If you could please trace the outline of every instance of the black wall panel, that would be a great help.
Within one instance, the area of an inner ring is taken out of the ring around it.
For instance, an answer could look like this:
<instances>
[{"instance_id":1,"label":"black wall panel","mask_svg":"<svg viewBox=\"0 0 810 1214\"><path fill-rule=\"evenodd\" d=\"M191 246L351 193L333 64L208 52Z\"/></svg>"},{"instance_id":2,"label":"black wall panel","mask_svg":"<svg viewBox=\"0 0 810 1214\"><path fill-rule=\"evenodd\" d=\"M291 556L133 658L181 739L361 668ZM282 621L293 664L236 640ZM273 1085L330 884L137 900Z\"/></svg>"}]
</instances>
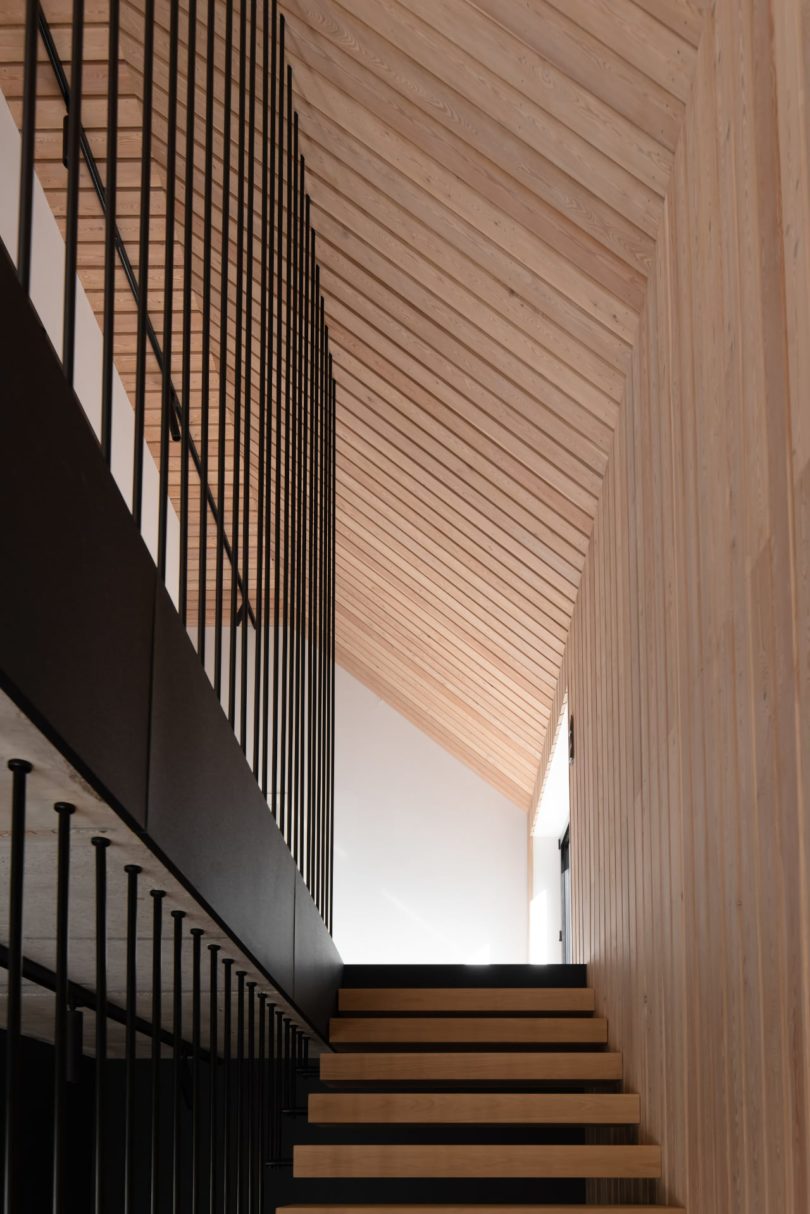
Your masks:
<instances>
[{"instance_id":1,"label":"black wall panel","mask_svg":"<svg viewBox=\"0 0 810 1214\"><path fill-rule=\"evenodd\" d=\"M101 455L96 439L65 379L53 348L19 285L5 249L0 244L0 571L0 680L41 728L104 795L141 825L145 821L152 630L156 569Z\"/></svg>"}]
</instances>

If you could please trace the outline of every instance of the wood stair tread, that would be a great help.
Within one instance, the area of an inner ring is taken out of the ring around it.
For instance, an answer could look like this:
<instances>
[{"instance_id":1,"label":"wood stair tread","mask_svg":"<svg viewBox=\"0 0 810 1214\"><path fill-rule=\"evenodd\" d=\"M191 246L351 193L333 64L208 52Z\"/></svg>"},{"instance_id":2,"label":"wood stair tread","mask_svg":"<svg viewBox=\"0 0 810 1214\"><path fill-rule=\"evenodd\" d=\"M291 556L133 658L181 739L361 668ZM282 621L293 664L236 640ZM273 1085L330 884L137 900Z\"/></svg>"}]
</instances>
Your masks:
<instances>
[{"instance_id":1,"label":"wood stair tread","mask_svg":"<svg viewBox=\"0 0 810 1214\"><path fill-rule=\"evenodd\" d=\"M617 1052L469 1052L442 1053L438 1051L430 1053L407 1052L339 1053L322 1054L320 1060L320 1078L327 1082L457 1082L612 1081L622 1079L622 1055Z\"/></svg>"},{"instance_id":2,"label":"wood stair tread","mask_svg":"<svg viewBox=\"0 0 810 1214\"><path fill-rule=\"evenodd\" d=\"M654 1179L661 1175L661 1149L656 1145L480 1144L467 1145L445 1144L307 1144L294 1146L293 1175L297 1178L427 1178L631 1178Z\"/></svg>"},{"instance_id":3,"label":"wood stair tread","mask_svg":"<svg viewBox=\"0 0 810 1214\"><path fill-rule=\"evenodd\" d=\"M584 1125L605 1124L638 1124L640 1119L640 1099L636 1093L384 1093L332 1092L310 1094L307 1118L311 1124L490 1124L529 1125L552 1124Z\"/></svg>"},{"instance_id":4,"label":"wood stair tread","mask_svg":"<svg viewBox=\"0 0 810 1214\"><path fill-rule=\"evenodd\" d=\"M483 1012L588 1013L594 1010L594 991L588 988L513 988L459 987L455 988L342 988L337 998L340 1012L458 1012L470 1013Z\"/></svg>"},{"instance_id":5,"label":"wood stair tread","mask_svg":"<svg viewBox=\"0 0 810 1214\"><path fill-rule=\"evenodd\" d=\"M478 1043L519 1044L605 1044L607 1040L607 1021L601 1018L583 1017L435 1017L420 1016L416 1017L340 1017L330 1020L330 1042L335 1045L344 1044Z\"/></svg>"},{"instance_id":6,"label":"wood stair tread","mask_svg":"<svg viewBox=\"0 0 810 1214\"><path fill-rule=\"evenodd\" d=\"M275 1214L687 1214L683 1207L628 1204L617 1205L547 1204L538 1205L493 1203L471 1204L355 1204L338 1203L334 1204L298 1204L279 1206Z\"/></svg>"}]
</instances>

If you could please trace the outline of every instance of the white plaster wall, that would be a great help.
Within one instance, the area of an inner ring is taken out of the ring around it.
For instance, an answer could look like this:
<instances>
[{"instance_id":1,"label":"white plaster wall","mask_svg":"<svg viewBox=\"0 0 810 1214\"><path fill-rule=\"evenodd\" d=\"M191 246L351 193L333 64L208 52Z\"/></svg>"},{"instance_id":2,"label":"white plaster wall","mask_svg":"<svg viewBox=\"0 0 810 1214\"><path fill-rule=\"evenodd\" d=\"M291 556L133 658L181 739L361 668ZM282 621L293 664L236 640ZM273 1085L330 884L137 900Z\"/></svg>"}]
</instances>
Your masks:
<instances>
[{"instance_id":1,"label":"white plaster wall","mask_svg":"<svg viewBox=\"0 0 810 1214\"><path fill-rule=\"evenodd\" d=\"M336 669L336 750L334 937L344 961L351 963L466 963L527 962L528 893L526 815L341 668Z\"/></svg>"}]
</instances>

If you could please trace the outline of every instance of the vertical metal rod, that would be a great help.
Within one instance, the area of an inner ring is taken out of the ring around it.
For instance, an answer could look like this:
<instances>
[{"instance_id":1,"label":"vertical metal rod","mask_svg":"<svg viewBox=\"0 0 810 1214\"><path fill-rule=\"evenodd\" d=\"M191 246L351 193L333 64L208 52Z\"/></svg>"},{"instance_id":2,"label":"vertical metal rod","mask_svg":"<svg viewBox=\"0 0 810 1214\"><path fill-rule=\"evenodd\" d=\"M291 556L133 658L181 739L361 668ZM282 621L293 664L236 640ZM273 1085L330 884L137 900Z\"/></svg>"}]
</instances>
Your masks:
<instances>
[{"instance_id":1,"label":"vertical metal rod","mask_svg":"<svg viewBox=\"0 0 810 1214\"><path fill-rule=\"evenodd\" d=\"M104 1196L106 1119L105 1104L105 1080L107 1053L107 880L106 853L110 843L108 838L95 836L90 840L95 849L95 985L97 1002L95 1021L95 1099L94 1124L94 1214L101 1214L106 1207ZM6 1206L10 1214L13 1207Z\"/></svg>"},{"instance_id":2,"label":"vertical metal rod","mask_svg":"<svg viewBox=\"0 0 810 1214\"><path fill-rule=\"evenodd\" d=\"M318 763L319 767L319 800L321 827L321 889L320 900L321 912L325 917L326 865L325 751L326 723L325 717L326 649L326 556L328 525L326 462L327 436L327 416L326 403L327 331L325 323L324 301L322 295L319 300L320 320L320 368L319 385L322 434L320 460L320 476L322 489L321 540L319 559L319 731Z\"/></svg>"},{"instance_id":3,"label":"vertical metal rod","mask_svg":"<svg viewBox=\"0 0 810 1214\"><path fill-rule=\"evenodd\" d=\"M53 1149L53 1214L61 1214L66 1209L67 1197L65 1164L66 1154L67 1111L66 1102L67 1056L69 901L70 854L70 817L75 811L75 805L65 802L58 802L53 806L58 818L57 865L56 969L54 1000L54 1126Z\"/></svg>"},{"instance_id":4,"label":"vertical metal rod","mask_svg":"<svg viewBox=\"0 0 810 1214\"><path fill-rule=\"evenodd\" d=\"M282 615L276 626L282 627L280 727L280 765L281 831L289 844L289 775L287 763L288 701L289 584L290 467L291 397L292 307L291 273L292 261L293 166L292 155L292 69L287 65L286 77L287 121L286 173L287 195L286 259L287 283L285 318L285 350L286 358L284 392L284 525L282 567L283 591Z\"/></svg>"},{"instance_id":5,"label":"vertical metal rod","mask_svg":"<svg viewBox=\"0 0 810 1214\"><path fill-rule=\"evenodd\" d=\"M106 154L104 286L103 344L102 363L102 403L101 440L104 457L109 466L112 454L115 310L117 175L118 111L118 76L120 9L119 0L109 0L107 68L108 72L107 91L107 131Z\"/></svg>"},{"instance_id":6,"label":"vertical metal rod","mask_svg":"<svg viewBox=\"0 0 810 1214\"><path fill-rule=\"evenodd\" d=\"M232 1057L232 968L234 963L232 959L225 959L223 988L224 998L223 1025L223 1063L224 1085L223 1112L223 1197L222 1208L225 1214L231 1214L233 1207L232 1197L235 1190L233 1160L233 1137L232 1096L233 1090L231 1061Z\"/></svg>"},{"instance_id":7,"label":"vertical metal rod","mask_svg":"<svg viewBox=\"0 0 810 1214\"><path fill-rule=\"evenodd\" d=\"M221 700L222 684L222 651L225 533L225 448L226 440L228 315L230 256L230 193L231 179L230 158L231 136L233 0L226 0L225 66L223 132L222 213L220 302L218 432L217 523L214 686L217 698Z\"/></svg>"},{"instance_id":8,"label":"vertical metal rod","mask_svg":"<svg viewBox=\"0 0 810 1214\"><path fill-rule=\"evenodd\" d=\"M22 1068L19 1054L22 1032L23 905L23 890L26 873L26 782L33 768L26 759L11 759L8 764L11 774L11 867L9 877L9 985L7 989L6 1034L6 1075L5 1214L22 1214L23 1204L19 1150L22 1129L19 1109L22 1087Z\"/></svg>"},{"instance_id":9,"label":"vertical metal rod","mask_svg":"<svg viewBox=\"0 0 810 1214\"><path fill-rule=\"evenodd\" d=\"M256 1135L257 1139L255 1157L256 1176L255 1180L257 1209L260 1214L264 1214L265 1174L268 1157L267 1130L268 1123L267 1108L268 1093L267 1070L267 995L260 992L258 1014L259 1027L258 1042L258 1076L256 1096L257 1107L256 1122Z\"/></svg>"},{"instance_id":10,"label":"vertical metal rod","mask_svg":"<svg viewBox=\"0 0 810 1214\"><path fill-rule=\"evenodd\" d=\"M270 19L272 27L269 90L270 94L269 109L269 180L266 187L269 205L268 287L269 291L266 347L268 351L266 457L266 504L265 551L263 701L262 764L261 785L262 793L266 798L268 789L268 755L269 749L270 631L271 543L271 483L273 419L273 366L272 355L275 329L273 279L275 244L276 119L277 37L277 0L272 0ZM268 108L265 99L264 111L267 118Z\"/></svg>"},{"instance_id":11,"label":"vertical metal rod","mask_svg":"<svg viewBox=\"0 0 810 1214\"><path fill-rule=\"evenodd\" d=\"M302 621L301 610L303 583L302 578L303 555L302 532L304 470L304 430L305 426L303 356L303 338L304 174L304 161L299 152L297 159L298 185L296 196L296 279L295 286L296 342L295 367L296 443L295 464L296 468L294 549L295 555L294 610L293 616L295 632L294 663L295 668L293 775L295 814L295 856L300 872L303 868L302 792L300 778L302 658ZM299 149L297 112L295 118L295 148Z\"/></svg>"},{"instance_id":12,"label":"vertical metal rod","mask_svg":"<svg viewBox=\"0 0 810 1214\"><path fill-rule=\"evenodd\" d=\"M236 1177L236 1209L239 1214L243 1214L246 1188L244 1170L244 1122L243 1113L244 1091L243 1077L244 1059L245 1003L244 999L245 987L245 971L237 971L237 1018L236 1041L235 1102Z\"/></svg>"},{"instance_id":13,"label":"vertical metal rod","mask_svg":"<svg viewBox=\"0 0 810 1214\"><path fill-rule=\"evenodd\" d=\"M143 112L141 138L141 161L137 320L135 422L134 431L132 505L133 516L137 527L141 526L144 444L146 375L146 356L148 309L151 177L152 103L154 55L155 0L145 0L144 8L143 61Z\"/></svg>"},{"instance_id":14,"label":"vertical metal rod","mask_svg":"<svg viewBox=\"0 0 810 1214\"><path fill-rule=\"evenodd\" d=\"M201 1214L202 1208L201 1096L200 1071L201 1009L201 943L204 932L199 928L192 928L190 932L192 939L192 1150L191 1173L191 1209L194 1214Z\"/></svg>"},{"instance_id":15,"label":"vertical metal rod","mask_svg":"<svg viewBox=\"0 0 810 1214\"><path fill-rule=\"evenodd\" d=\"M220 945L215 944L208 945L210 957L209 978L209 1201L208 1206L209 1214L216 1214L221 1207L218 1198L218 1157L220 1148L217 1087L219 1075L218 1002L218 970Z\"/></svg>"},{"instance_id":16,"label":"vertical metal rod","mask_svg":"<svg viewBox=\"0 0 810 1214\"><path fill-rule=\"evenodd\" d=\"M165 581L167 570L168 519L169 505L170 415L173 404L172 362L173 358L175 221L178 69L179 17L179 0L169 0L170 18L169 44L166 170L166 205L164 251L164 292L160 432L158 567L161 578Z\"/></svg>"},{"instance_id":17,"label":"vertical metal rod","mask_svg":"<svg viewBox=\"0 0 810 1214\"><path fill-rule=\"evenodd\" d=\"M188 0L187 35L187 65L184 226L183 231L183 308L181 389L182 401L180 534L178 609L183 625L187 624L189 519L189 462L191 411L191 344L193 227L195 131L197 0ZM207 327L207 317L202 321ZM203 488L202 483L200 489L202 498Z\"/></svg>"},{"instance_id":18,"label":"vertical metal rod","mask_svg":"<svg viewBox=\"0 0 810 1214\"><path fill-rule=\"evenodd\" d=\"M307 316L307 268L309 253L308 231L309 201L305 191L305 164L303 154L300 160L300 181L301 201L299 209L299 239L300 243L298 287L299 291L300 329L300 453L298 547L298 613L297 636L298 666L297 684L298 688L297 763L299 840L299 866L301 873L305 874L305 849L307 845L305 835L305 768L304 759L306 738L305 731L305 630L307 529L308 425L308 399Z\"/></svg>"},{"instance_id":19,"label":"vertical metal rod","mask_svg":"<svg viewBox=\"0 0 810 1214\"><path fill-rule=\"evenodd\" d=\"M137 916L138 876L142 870L138 865L128 864L124 869L127 875L126 946L126 1014L125 1037L125 1097L124 1101L125 1123L124 1146L124 1214L135 1214L135 1174L134 1161L136 1108L135 1101L136 1017L137 979Z\"/></svg>"},{"instance_id":20,"label":"vertical metal rod","mask_svg":"<svg viewBox=\"0 0 810 1214\"><path fill-rule=\"evenodd\" d=\"M246 80L247 2L242 0L240 8L239 90L237 172L237 236L234 362L231 524L232 536L230 606L230 623L228 720L237 735L236 718L236 685L237 629L241 618L243 628L247 628L247 603L249 595L248 587L244 586L242 604L238 603L240 511L241 447L242 413L243 303L245 227L245 128ZM245 672L242 668L241 676L244 683Z\"/></svg>"},{"instance_id":21,"label":"vertical metal rod","mask_svg":"<svg viewBox=\"0 0 810 1214\"><path fill-rule=\"evenodd\" d=\"M308 855L307 884L317 905L318 901L316 882L317 866L317 828L314 770L315 721L314 715L316 662L315 573L317 534L318 489L317 470L318 441L317 418L317 370L316 347L317 310L315 270L316 262L316 234L311 225L311 209L308 201L307 212L310 254L308 269L309 295L310 420L309 541L308 594L308 667L307 690L307 801L309 850Z\"/></svg>"},{"instance_id":22,"label":"vertical metal rod","mask_svg":"<svg viewBox=\"0 0 810 1214\"><path fill-rule=\"evenodd\" d=\"M21 989L22 978L23 903L24 881L26 795L27 776L33 770L31 763L21 759L12 759L7 763L12 775L11 820L11 846L9 888L9 923L5 1110L5 1192L4 1211L8 1214L22 1214L23 1206L20 1148L22 1126L20 1112L22 1081L20 1050L22 1011Z\"/></svg>"},{"instance_id":23,"label":"vertical metal rod","mask_svg":"<svg viewBox=\"0 0 810 1214\"><path fill-rule=\"evenodd\" d=\"M282 748L281 738L280 671L281 551L282 469L282 330L284 203L284 137L285 123L284 56L285 22L283 14L279 21L278 119L278 153L277 196L278 230L276 280L277 299L276 322L276 452L274 555L273 738L271 788L273 813L282 830L283 816L279 799L282 788L280 768Z\"/></svg>"},{"instance_id":24,"label":"vertical metal rod","mask_svg":"<svg viewBox=\"0 0 810 1214\"><path fill-rule=\"evenodd\" d=\"M184 911L176 909L170 913L174 921L173 942L173 1041L172 1068L172 1213L180 1214L183 1207L184 1184L181 1133L182 1128L181 1109L182 1093L181 1089L183 1046L182 1029L182 956Z\"/></svg>"},{"instance_id":25,"label":"vertical metal rod","mask_svg":"<svg viewBox=\"0 0 810 1214\"><path fill-rule=\"evenodd\" d=\"M295 765L295 749L297 718L296 707L297 643L296 614L298 554L296 541L298 509L298 441L299 419L298 380L298 280L299 226L298 217L299 189L298 114L292 110L291 92L288 97L290 113L292 117L292 213L289 221L292 235L292 260L288 272L287 290L291 303L291 353L288 359L288 380L290 384L290 407L291 427L289 441L289 457L290 477L287 495L290 511L289 542L289 589L287 617L288 651L288 713L286 777L288 812L290 817L288 841L294 860L298 861L297 783Z\"/></svg>"},{"instance_id":26,"label":"vertical metal rod","mask_svg":"<svg viewBox=\"0 0 810 1214\"><path fill-rule=\"evenodd\" d=\"M277 1161L281 1159L282 1145L282 1119L281 1114L284 1093L283 1080L284 1051L283 1018L281 1009L275 1009L274 1030L274 1073L273 1077L274 1093L273 1102L275 1131L274 1142L274 1157Z\"/></svg>"},{"instance_id":27,"label":"vertical metal rod","mask_svg":"<svg viewBox=\"0 0 810 1214\"><path fill-rule=\"evenodd\" d=\"M257 538L256 547L257 565L256 570L254 691L253 710L253 747L252 768L256 779L260 784L260 740L264 727L261 713L264 631L263 627L264 601L265 485L267 329L268 169L269 75L269 11L268 0L263 0L262 88L261 185L260 249L259 393Z\"/></svg>"},{"instance_id":28,"label":"vertical metal rod","mask_svg":"<svg viewBox=\"0 0 810 1214\"><path fill-rule=\"evenodd\" d=\"M335 606L336 530L335 508L336 504L336 387L330 354L331 403L330 459L331 473L330 499L331 509L330 536L331 549L330 556L330 590L331 620L330 624L331 646L329 666L330 674L330 749L329 772L329 893L327 927L331 933L333 922L334 883L334 785L335 763L335 660L336 634Z\"/></svg>"},{"instance_id":29,"label":"vertical metal rod","mask_svg":"<svg viewBox=\"0 0 810 1214\"><path fill-rule=\"evenodd\" d=\"M79 181L81 166L80 153L84 18L84 0L73 0L70 95L67 135L67 167L68 171L65 234L65 271L63 317L63 366L67 381L72 386L74 377L75 355L76 292L78 225L80 200Z\"/></svg>"},{"instance_id":30,"label":"vertical metal rod","mask_svg":"<svg viewBox=\"0 0 810 1214\"><path fill-rule=\"evenodd\" d=\"M245 261L247 282L246 287L244 375L244 461L242 519L243 545L241 573L246 601L242 615L240 703L240 719L239 738L243 753L247 755L248 665L249 661L248 646L249 621L247 611L247 602L250 598L250 530L251 438L253 322L255 171L256 15L256 0L250 0L250 40L249 44L247 214ZM254 673L258 673L258 632L254 652ZM254 732L258 727L258 722L254 720Z\"/></svg>"},{"instance_id":31,"label":"vertical metal rod","mask_svg":"<svg viewBox=\"0 0 810 1214\"><path fill-rule=\"evenodd\" d=\"M290 822L290 847L295 863L299 864L298 807L298 772L296 768L296 743L298 739L298 572L299 560L298 537L299 499L299 431L300 427L299 390L299 285L300 193L300 171L298 114L293 112L293 214L290 221L293 232L293 265L287 287L293 301L293 352L289 372L291 383L290 480L289 494L290 506L290 587L288 620L289 642L289 716L287 762L287 786L289 790Z\"/></svg>"},{"instance_id":32,"label":"vertical metal rod","mask_svg":"<svg viewBox=\"0 0 810 1214\"><path fill-rule=\"evenodd\" d=\"M215 90L215 0L208 0L207 9L205 142L203 245L202 358L201 409L201 455L199 513L198 598L197 648L201 663L205 667L208 589L207 584L208 531L209 423L211 364L211 286L212 266L211 261L213 194L213 125Z\"/></svg>"},{"instance_id":33,"label":"vertical metal rod","mask_svg":"<svg viewBox=\"0 0 810 1214\"><path fill-rule=\"evenodd\" d=\"M151 1080L150 1199L150 1214L160 1214L161 1208L160 1160L161 1062L162 992L162 909L165 890L153 889L149 892L153 902L152 916L152 1005L151 1014L152 1026L151 1049Z\"/></svg>"},{"instance_id":34,"label":"vertical metal rod","mask_svg":"<svg viewBox=\"0 0 810 1214\"><path fill-rule=\"evenodd\" d=\"M257 1147L255 1132L255 1102L256 1080L254 1071L255 1061L256 981L247 982L248 999L247 1010L247 1055L246 1078L246 1130L243 1136L246 1140L246 1175L245 1179L246 1199L245 1205L249 1214L254 1214L256 1193L255 1176L255 1163Z\"/></svg>"},{"instance_id":35,"label":"vertical metal rod","mask_svg":"<svg viewBox=\"0 0 810 1214\"><path fill-rule=\"evenodd\" d=\"M40 7L38 0L26 0L25 25L21 159L19 189L19 201L17 271L19 280L24 290L29 293L30 285L36 120L38 35L37 30Z\"/></svg>"}]
</instances>

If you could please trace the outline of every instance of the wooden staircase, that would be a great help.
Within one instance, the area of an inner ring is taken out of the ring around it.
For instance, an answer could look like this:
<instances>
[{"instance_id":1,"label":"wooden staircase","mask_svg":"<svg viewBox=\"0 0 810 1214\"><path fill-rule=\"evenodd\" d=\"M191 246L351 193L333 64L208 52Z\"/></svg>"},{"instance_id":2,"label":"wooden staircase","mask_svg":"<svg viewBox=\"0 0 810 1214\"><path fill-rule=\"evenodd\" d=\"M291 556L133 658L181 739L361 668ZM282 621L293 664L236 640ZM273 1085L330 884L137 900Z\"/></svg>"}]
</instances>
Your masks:
<instances>
[{"instance_id":1,"label":"wooden staircase","mask_svg":"<svg viewBox=\"0 0 810 1214\"><path fill-rule=\"evenodd\" d=\"M608 1022L594 1015L594 992L585 986L583 967L434 967L397 967L347 967L337 1015L330 1024L331 1052L320 1056L320 1089L309 1095L306 1137L293 1146L293 1204L278 1206L280 1214L398 1214L516 1211L532 1214L593 1210L623 1214L674 1214L674 1207L643 1204L649 1184L661 1176L661 1148L634 1141L640 1118L639 1096L621 1091L622 1055L607 1049ZM638 1182L640 1205L587 1205L587 1181L610 1178ZM303 1201L314 1188L329 1198ZM625 1141L600 1141L609 1126L611 1136Z\"/></svg>"}]
</instances>

